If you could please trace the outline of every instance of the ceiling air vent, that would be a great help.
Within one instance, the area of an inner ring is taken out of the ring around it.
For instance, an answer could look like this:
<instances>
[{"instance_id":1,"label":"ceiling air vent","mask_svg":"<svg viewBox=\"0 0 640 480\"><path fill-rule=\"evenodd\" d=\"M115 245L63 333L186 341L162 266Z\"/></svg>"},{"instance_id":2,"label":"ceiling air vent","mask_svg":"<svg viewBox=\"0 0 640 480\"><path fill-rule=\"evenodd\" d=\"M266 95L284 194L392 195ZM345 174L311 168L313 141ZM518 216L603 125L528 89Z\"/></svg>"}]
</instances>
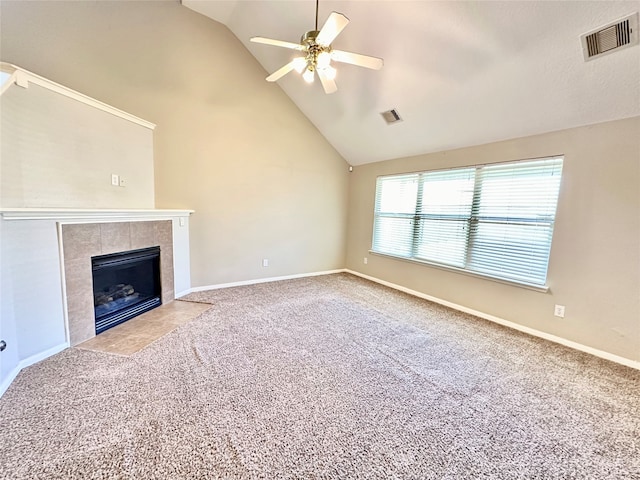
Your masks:
<instances>
[{"instance_id":1,"label":"ceiling air vent","mask_svg":"<svg viewBox=\"0 0 640 480\"><path fill-rule=\"evenodd\" d=\"M392 109L384 112L381 112L382 117L383 117L387 124L391 124L402 121L402 120L398 113L396 109Z\"/></svg>"},{"instance_id":2,"label":"ceiling air vent","mask_svg":"<svg viewBox=\"0 0 640 480\"><path fill-rule=\"evenodd\" d=\"M605 54L638 44L638 14L637 12L628 16L599 28L581 36L582 47L585 61L587 61Z\"/></svg>"}]
</instances>

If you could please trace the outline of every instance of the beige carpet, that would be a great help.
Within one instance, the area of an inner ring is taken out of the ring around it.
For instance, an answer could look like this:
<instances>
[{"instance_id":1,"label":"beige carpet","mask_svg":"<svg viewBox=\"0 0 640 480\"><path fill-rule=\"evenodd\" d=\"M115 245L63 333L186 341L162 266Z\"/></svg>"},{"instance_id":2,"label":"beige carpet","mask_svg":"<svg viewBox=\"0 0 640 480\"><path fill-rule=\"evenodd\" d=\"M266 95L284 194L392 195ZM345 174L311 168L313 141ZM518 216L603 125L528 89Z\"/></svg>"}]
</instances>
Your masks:
<instances>
[{"instance_id":1,"label":"beige carpet","mask_svg":"<svg viewBox=\"0 0 640 480\"><path fill-rule=\"evenodd\" d=\"M191 294L189 300L212 303L211 309L128 358L73 348L24 370L0 400L0 478L83 479L319 478L478 479L640 479L640 372L521 334L345 274L341 274Z\"/></svg>"}]
</instances>

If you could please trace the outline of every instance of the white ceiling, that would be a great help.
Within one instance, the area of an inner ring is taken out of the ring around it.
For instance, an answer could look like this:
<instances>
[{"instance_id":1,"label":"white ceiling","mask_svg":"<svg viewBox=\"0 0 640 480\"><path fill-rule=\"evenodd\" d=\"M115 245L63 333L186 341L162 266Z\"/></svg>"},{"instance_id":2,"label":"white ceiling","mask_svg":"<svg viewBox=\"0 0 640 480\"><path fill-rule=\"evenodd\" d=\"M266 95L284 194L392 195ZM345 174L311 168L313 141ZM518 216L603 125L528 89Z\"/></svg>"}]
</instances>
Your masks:
<instances>
[{"instance_id":1,"label":"white ceiling","mask_svg":"<svg viewBox=\"0 0 640 480\"><path fill-rule=\"evenodd\" d=\"M324 93L318 80L308 86L296 72L290 73L272 87L282 89L348 162L353 165L485 143L640 115L640 46L630 47L588 62L583 61L580 35L640 9L640 1L324 1L320 0L319 28L332 10L342 13L352 21L332 44L335 48L384 58L385 64L380 72L343 64L336 64L338 92L330 95ZM304 32L315 29L315 0L286 1L282 0L238 1L182 0L183 5L225 24L270 74L288 61L298 52L272 46L250 43L250 36L263 36L297 43ZM379 112L397 108L404 122L386 125Z\"/></svg>"}]
</instances>

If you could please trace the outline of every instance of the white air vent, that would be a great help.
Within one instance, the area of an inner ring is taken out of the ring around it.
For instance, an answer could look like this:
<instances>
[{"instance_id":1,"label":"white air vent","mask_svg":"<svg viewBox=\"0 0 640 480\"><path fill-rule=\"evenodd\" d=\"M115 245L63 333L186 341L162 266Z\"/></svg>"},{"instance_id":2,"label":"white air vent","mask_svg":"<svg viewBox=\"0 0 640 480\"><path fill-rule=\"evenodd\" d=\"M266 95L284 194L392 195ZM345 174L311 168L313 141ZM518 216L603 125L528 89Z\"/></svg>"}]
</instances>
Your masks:
<instances>
[{"instance_id":1,"label":"white air vent","mask_svg":"<svg viewBox=\"0 0 640 480\"><path fill-rule=\"evenodd\" d=\"M388 124L390 124L402 121L402 120L398 113L396 109L392 109L381 113L382 116L387 123Z\"/></svg>"},{"instance_id":2,"label":"white air vent","mask_svg":"<svg viewBox=\"0 0 640 480\"><path fill-rule=\"evenodd\" d=\"M638 44L638 14L637 12L628 16L599 28L581 36L582 47L585 61L590 60L605 54Z\"/></svg>"}]
</instances>

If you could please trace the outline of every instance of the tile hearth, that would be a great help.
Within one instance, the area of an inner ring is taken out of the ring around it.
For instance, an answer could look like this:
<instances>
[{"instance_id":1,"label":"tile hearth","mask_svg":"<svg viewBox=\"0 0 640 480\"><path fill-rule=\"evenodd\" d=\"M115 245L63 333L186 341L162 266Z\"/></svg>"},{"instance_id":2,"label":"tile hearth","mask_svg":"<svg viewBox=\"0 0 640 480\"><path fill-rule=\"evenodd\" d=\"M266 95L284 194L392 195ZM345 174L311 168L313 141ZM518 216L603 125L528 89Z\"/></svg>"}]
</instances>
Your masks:
<instances>
[{"instance_id":1,"label":"tile hearth","mask_svg":"<svg viewBox=\"0 0 640 480\"><path fill-rule=\"evenodd\" d=\"M76 346L75 347L100 352L128 356L141 350L153 342L182 325L192 320L212 306L212 305L180 301L172 301L114 327Z\"/></svg>"}]
</instances>

